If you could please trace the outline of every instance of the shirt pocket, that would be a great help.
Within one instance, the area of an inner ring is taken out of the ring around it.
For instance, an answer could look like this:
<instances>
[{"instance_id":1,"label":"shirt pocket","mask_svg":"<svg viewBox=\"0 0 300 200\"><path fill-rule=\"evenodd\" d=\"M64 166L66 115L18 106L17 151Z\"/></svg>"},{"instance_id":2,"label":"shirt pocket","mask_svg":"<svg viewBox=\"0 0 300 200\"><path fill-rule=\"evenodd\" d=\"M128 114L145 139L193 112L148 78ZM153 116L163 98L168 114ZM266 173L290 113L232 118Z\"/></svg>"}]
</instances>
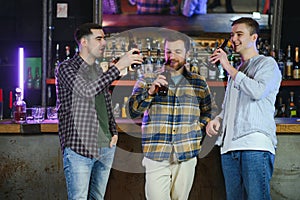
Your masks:
<instances>
[{"instance_id":1,"label":"shirt pocket","mask_svg":"<svg viewBox=\"0 0 300 200\"><path fill-rule=\"evenodd\" d=\"M183 121L192 123L199 120L200 114L200 102L197 96L188 94L183 94L177 98L178 102L177 107L180 111L180 113L183 117Z\"/></svg>"}]
</instances>

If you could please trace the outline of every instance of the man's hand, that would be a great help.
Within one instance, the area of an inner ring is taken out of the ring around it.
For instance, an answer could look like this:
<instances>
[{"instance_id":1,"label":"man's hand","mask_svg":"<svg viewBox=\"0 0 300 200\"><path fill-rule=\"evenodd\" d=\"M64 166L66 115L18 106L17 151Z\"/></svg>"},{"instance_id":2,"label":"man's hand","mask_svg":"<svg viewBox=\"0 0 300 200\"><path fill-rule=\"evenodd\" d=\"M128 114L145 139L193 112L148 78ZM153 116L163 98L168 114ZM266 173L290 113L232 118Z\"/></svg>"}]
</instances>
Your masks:
<instances>
[{"instance_id":1,"label":"man's hand","mask_svg":"<svg viewBox=\"0 0 300 200\"><path fill-rule=\"evenodd\" d=\"M158 92L159 87L163 86L167 86L168 84L168 83L165 76L163 75L158 75L158 76L155 81L151 84L151 86L148 91L149 95L153 95Z\"/></svg>"},{"instance_id":2,"label":"man's hand","mask_svg":"<svg viewBox=\"0 0 300 200\"><path fill-rule=\"evenodd\" d=\"M114 135L111 140L110 144L110 148L114 147L115 146L116 146L118 139L118 135Z\"/></svg>"},{"instance_id":3,"label":"man's hand","mask_svg":"<svg viewBox=\"0 0 300 200\"><path fill-rule=\"evenodd\" d=\"M126 68L130 66L130 65L134 63L137 64L142 64L143 62L143 56L139 54L133 54L133 52L139 52L139 50L135 48L133 48L120 58L115 64L116 67L121 71Z\"/></svg>"},{"instance_id":4,"label":"man's hand","mask_svg":"<svg viewBox=\"0 0 300 200\"><path fill-rule=\"evenodd\" d=\"M218 118L216 118L208 123L206 127L206 134L210 137L211 137L218 134L219 132L218 133L220 126L220 118L216 117Z\"/></svg>"},{"instance_id":5,"label":"man's hand","mask_svg":"<svg viewBox=\"0 0 300 200\"><path fill-rule=\"evenodd\" d=\"M228 60L227 54L226 53L223 49L219 48L217 49L216 49L210 57L209 60L211 63L215 64L219 61L220 62L222 66L227 72L231 77L231 78L235 80L235 77L238 72L238 70L233 66L231 66Z\"/></svg>"}]
</instances>

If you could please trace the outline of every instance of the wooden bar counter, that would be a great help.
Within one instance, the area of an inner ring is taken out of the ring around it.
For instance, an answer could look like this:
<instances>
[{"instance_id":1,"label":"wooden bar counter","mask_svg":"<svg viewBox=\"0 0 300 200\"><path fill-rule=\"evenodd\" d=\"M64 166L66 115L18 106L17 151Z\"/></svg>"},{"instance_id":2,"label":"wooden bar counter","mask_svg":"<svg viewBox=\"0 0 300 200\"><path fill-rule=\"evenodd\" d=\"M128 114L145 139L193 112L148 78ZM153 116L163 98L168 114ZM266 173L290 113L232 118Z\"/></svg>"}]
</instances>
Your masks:
<instances>
[{"instance_id":1,"label":"wooden bar counter","mask_svg":"<svg viewBox=\"0 0 300 200\"><path fill-rule=\"evenodd\" d=\"M8 120L2 120L0 123L0 199L67 199L65 181L63 171L62 157L57 133L58 125L56 120L46 120L40 124L15 124ZM144 169L141 164L142 157L141 148L141 137L140 130L141 120L117 119L119 138L117 150L107 189L105 200L144 200ZM299 157L300 147L300 122L295 118L276 118L278 144L275 163L274 174L271 183L271 192L273 200L289 199L293 200L299 197L299 187L300 161ZM225 199L225 195L223 179L221 171L219 150L216 146L206 157L199 159L196 170L195 179L189 200L207 199L210 200L218 200Z\"/></svg>"},{"instance_id":2,"label":"wooden bar counter","mask_svg":"<svg viewBox=\"0 0 300 200\"><path fill-rule=\"evenodd\" d=\"M9 119L5 120L0 121L0 134L3 133L57 133L58 131L58 121L56 120L45 120L41 123L32 123L18 124L14 123ZM275 119L276 125L276 132L281 134L282 133L289 133L300 134L300 119L296 118L277 118ZM130 132L138 133L140 132L140 128L141 120L121 119L117 119L118 131L121 132L125 132L123 133Z\"/></svg>"}]
</instances>

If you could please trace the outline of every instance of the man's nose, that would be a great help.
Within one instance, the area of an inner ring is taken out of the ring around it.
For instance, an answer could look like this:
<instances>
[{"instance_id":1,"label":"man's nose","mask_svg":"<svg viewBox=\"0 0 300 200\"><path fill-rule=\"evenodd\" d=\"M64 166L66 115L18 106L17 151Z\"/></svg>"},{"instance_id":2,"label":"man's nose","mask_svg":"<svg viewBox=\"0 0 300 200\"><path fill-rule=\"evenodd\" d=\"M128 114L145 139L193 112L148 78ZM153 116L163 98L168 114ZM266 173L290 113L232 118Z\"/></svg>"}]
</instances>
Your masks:
<instances>
[{"instance_id":1,"label":"man's nose","mask_svg":"<svg viewBox=\"0 0 300 200\"><path fill-rule=\"evenodd\" d=\"M174 52L170 52L169 57L171 59L175 58L175 53Z\"/></svg>"},{"instance_id":2,"label":"man's nose","mask_svg":"<svg viewBox=\"0 0 300 200\"><path fill-rule=\"evenodd\" d=\"M230 40L233 44L234 41L236 41L237 37L236 35L232 35L230 39Z\"/></svg>"}]
</instances>

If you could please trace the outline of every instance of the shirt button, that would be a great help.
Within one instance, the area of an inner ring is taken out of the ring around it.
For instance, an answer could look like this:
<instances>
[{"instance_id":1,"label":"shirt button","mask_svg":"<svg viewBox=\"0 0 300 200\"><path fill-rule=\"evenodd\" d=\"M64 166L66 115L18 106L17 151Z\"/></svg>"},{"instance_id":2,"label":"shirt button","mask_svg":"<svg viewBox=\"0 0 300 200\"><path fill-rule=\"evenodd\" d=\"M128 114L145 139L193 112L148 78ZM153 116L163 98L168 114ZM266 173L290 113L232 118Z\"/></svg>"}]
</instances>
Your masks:
<instances>
[{"instance_id":1,"label":"shirt button","mask_svg":"<svg viewBox=\"0 0 300 200\"><path fill-rule=\"evenodd\" d=\"M174 133L177 131L174 129L171 131Z\"/></svg>"}]
</instances>

